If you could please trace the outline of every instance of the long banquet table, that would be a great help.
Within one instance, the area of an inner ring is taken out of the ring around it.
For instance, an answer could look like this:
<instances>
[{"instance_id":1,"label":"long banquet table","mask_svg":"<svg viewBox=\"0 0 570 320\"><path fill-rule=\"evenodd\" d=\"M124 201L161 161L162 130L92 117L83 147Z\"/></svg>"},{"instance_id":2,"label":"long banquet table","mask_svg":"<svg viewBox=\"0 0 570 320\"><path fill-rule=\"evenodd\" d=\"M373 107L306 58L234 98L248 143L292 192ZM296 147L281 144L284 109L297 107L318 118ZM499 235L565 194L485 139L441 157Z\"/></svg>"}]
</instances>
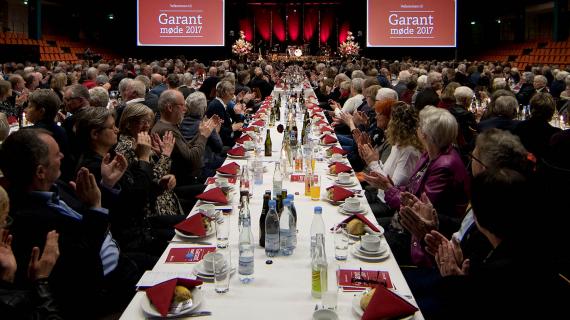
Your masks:
<instances>
[{"instance_id":1,"label":"long banquet table","mask_svg":"<svg viewBox=\"0 0 570 320\"><path fill-rule=\"evenodd\" d=\"M293 255L268 258L263 249L258 245L259 233L259 219L264 191L272 189L274 162L279 160L283 134L277 133L276 126L270 129L273 148L273 157L264 157L264 165L267 169L263 177L263 185L254 185L252 179L253 191L249 206L251 214L253 235L256 240L254 280L248 284L243 284L239 281L237 272L231 276L229 293L221 294L214 292L214 283L206 282L201 287L205 302L198 309L213 312L207 319L311 319L316 304L320 304L321 300L311 297L310 227L315 206L322 206L326 230L326 252L328 263L328 289L336 288L336 268L351 269L381 270L388 271L395 288L399 294L409 297L412 303L416 305L408 286L392 254L386 259L380 262L369 263L359 260L349 252L347 261L336 261L334 255L334 238L329 229L347 217L338 212L338 207L322 200L314 201L304 195L304 182L290 182L287 176L282 185L291 194L295 194L295 204L297 211L297 246ZM232 212L230 216L231 229L229 238L232 266L237 268L238 260L238 222L239 180L231 199ZM174 247L188 247L197 245L185 243L170 243L154 267L153 271L164 272L187 272L190 277L194 265L186 263L165 263L169 250ZM352 309L352 303L355 293L338 291L337 313L340 319L361 319ZM138 291L122 315L120 319L146 319L141 307L141 300L146 299L144 291ZM325 173L328 168L327 159L316 162L316 171L322 177L321 193L334 182ZM377 224L365 198L361 198L361 204L367 208L366 218ZM228 158L225 163L234 161L243 166L248 161ZM419 310L412 318L418 320L424 318ZM215 246L215 235L203 240L209 241ZM312 89L303 90L306 97L312 94ZM362 189L359 184L351 189ZM271 265L265 262L270 259L274 262ZM274 91L273 96L276 97L278 91ZM279 96L284 97L281 90ZM195 209L190 214L195 214Z\"/></svg>"}]
</instances>

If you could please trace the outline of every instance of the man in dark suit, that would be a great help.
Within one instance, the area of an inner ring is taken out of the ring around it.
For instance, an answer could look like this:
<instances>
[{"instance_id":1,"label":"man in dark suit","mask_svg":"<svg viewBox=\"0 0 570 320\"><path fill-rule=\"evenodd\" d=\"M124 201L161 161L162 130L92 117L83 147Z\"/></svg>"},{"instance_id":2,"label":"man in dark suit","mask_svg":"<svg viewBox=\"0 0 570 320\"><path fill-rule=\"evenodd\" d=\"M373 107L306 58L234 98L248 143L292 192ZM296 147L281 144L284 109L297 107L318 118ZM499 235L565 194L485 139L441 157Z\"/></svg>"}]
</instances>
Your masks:
<instances>
[{"instance_id":1,"label":"man in dark suit","mask_svg":"<svg viewBox=\"0 0 570 320\"><path fill-rule=\"evenodd\" d=\"M215 91L216 86L220 80L221 79L217 76L218 71L216 67L210 67L209 72L209 76L204 81L199 89L199 91L203 92L206 96L209 101L215 98Z\"/></svg>"},{"instance_id":2,"label":"man in dark suit","mask_svg":"<svg viewBox=\"0 0 570 320\"><path fill-rule=\"evenodd\" d=\"M56 142L47 131L39 129L29 129L16 132L7 138L3 145L0 166L8 181L11 201L11 216L15 219L10 231L14 236L14 250L19 265L26 265L29 259L28 253L35 247L43 247L46 233L55 229L60 235L59 243L61 255L50 277L50 281L57 301L61 304L63 312L69 318L83 318L96 317L98 312L123 308L132 297L132 288L141 274L136 264L131 260L122 255L109 230L108 211L101 207L101 192L93 175L85 167L80 170L72 186L58 181L60 174L60 163L63 156L60 152ZM112 188L127 168L114 161L104 163L102 185ZM17 278L24 278L25 268L21 268ZM84 311L91 310L90 314Z\"/></svg>"},{"instance_id":3,"label":"man in dark suit","mask_svg":"<svg viewBox=\"0 0 570 320\"><path fill-rule=\"evenodd\" d=\"M440 100L438 92L442 89L443 83L442 74L437 72L430 72L427 77L427 87L417 95L414 107L420 112L425 106L430 105L437 106Z\"/></svg>"},{"instance_id":4,"label":"man in dark suit","mask_svg":"<svg viewBox=\"0 0 570 320\"><path fill-rule=\"evenodd\" d=\"M206 112L206 117L211 118L214 114L224 121L223 122L219 133L224 145L230 148L235 144L234 140L239 137L239 134L243 126L243 122L237 122L237 120L232 118L232 113L239 114L243 113L243 105L237 103L233 110L228 110L228 103L233 99L235 88L231 82L227 81L223 81L218 84L216 91L216 98L209 103Z\"/></svg>"}]
</instances>

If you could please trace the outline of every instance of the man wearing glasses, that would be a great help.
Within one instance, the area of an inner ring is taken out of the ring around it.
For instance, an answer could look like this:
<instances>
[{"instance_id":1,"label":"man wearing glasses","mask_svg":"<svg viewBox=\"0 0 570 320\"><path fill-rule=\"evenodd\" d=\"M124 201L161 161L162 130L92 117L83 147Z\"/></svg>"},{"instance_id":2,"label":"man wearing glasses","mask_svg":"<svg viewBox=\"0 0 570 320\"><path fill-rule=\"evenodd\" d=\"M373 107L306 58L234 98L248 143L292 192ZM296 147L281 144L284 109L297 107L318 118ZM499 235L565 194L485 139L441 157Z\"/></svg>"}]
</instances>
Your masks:
<instances>
[{"instance_id":1,"label":"man wearing glasses","mask_svg":"<svg viewBox=\"0 0 570 320\"><path fill-rule=\"evenodd\" d=\"M79 155L76 153L81 149L78 145L74 129L76 120L81 112L90 106L89 101L90 97L88 89L82 85L77 84L69 86L65 91L63 98L64 107L67 114L65 115L60 113L58 117L63 118L61 126L65 129L69 145L62 161L61 168L62 173L61 178L64 181L70 181L73 177L75 169L76 161Z\"/></svg>"}]
</instances>

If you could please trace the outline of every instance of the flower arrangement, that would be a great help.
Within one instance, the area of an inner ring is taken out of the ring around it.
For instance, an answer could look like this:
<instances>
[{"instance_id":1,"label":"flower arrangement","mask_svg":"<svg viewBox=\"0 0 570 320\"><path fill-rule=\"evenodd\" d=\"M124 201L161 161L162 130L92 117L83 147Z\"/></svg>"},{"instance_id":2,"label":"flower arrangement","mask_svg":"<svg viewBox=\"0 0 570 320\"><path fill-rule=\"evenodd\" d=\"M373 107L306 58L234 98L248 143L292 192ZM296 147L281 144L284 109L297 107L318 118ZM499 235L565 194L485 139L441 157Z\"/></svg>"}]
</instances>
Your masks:
<instances>
[{"instance_id":1,"label":"flower arrangement","mask_svg":"<svg viewBox=\"0 0 570 320\"><path fill-rule=\"evenodd\" d=\"M245 56L249 54L253 48L252 44L245 39L245 35L244 31L240 31L240 38L236 40L235 44L233 45L232 46L232 52L236 55L240 56L241 57Z\"/></svg>"},{"instance_id":2,"label":"flower arrangement","mask_svg":"<svg viewBox=\"0 0 570 320\"><path fill-rule=\"evenodd\" d=\"M360 48L358 44L359 43L354 42L354 37L351 31L348 31L347 34L346 41L341 43L339 50L340 55L344 57L358 56L359 54Z\"/></svg>"}]
</instances>

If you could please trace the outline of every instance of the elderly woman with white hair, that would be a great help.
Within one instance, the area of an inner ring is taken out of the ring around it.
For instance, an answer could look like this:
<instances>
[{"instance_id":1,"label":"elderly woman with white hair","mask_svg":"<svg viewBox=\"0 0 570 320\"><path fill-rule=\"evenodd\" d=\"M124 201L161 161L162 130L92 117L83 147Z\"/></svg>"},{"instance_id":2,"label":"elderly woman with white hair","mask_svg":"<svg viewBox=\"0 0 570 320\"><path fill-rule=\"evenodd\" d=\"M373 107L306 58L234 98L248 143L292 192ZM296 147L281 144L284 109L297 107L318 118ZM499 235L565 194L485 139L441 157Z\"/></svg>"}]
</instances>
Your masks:
<instances>
[{"instance_id":1,"label":"elderly woman with white hair","mask_svg":"<svg viewBox=\"0 0 570 320\"><path fill-rule=\"evenodd\" d=\"M207 106L207 100L205 94L199 91L196 91L188 96L185 101L187 111L180 126L181 133L187 141L191 141L197 133L199 135L199 126L204 116ZM223 164L225 158L223 155L223 143L219 133L221 128L218 125L208 138L202 160L204 165L203 172L203 178L215 175L215 170Z\"/></svg>"},{"instance_id":2,"label":"elderly woman with white hair","mask_svg":"<svg viewBox=\"0 0 570 320\"><path fill-rule=\"evenodd\" d=\"M418 137L425 151L420 158L406 185L396 187L390 178L378 173L372 172L367 180L384 190L386 204L398 211L403 206L410 206L421 198L425 202L429 201L436 210L439 230L447 236L458 229L468 203L469 185L469 175L458 153L453 146L458 129L457 121L449 111L431 106L427 106L419 113L419 125L417 131ZM396 212L390 225L385 225L386 231L386 238L396 258L401 265L411 263L416 265L431 266L432 262L430 258L422 254L415 255L412 247L421 245L421 239L416 239L408 232L401 233L402 229L399 223L399 217Z\"/></svg>"}]
</instances>

